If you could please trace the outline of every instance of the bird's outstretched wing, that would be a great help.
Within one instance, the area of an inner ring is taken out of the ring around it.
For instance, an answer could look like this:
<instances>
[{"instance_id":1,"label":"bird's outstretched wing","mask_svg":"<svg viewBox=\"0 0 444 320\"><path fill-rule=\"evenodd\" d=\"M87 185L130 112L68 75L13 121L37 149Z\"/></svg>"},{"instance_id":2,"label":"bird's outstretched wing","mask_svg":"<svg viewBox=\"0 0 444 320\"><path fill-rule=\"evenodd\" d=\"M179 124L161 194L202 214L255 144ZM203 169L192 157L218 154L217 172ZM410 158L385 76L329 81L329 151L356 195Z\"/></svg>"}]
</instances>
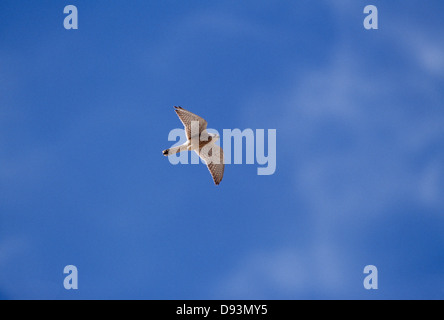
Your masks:
<instances>
[{"instance_id":1,"label":"bird's outstretched wing","mask_svg":"<svg viewBox=\"0 0 444 320\"><path fill-rule=\"evenodd\" d=\"M206 164L213 178L215 185L219 185L223 177L224 171L224 158L223 149L219 146L214 143L210 143L200 150L199 155Z\"/></svg>"},{"instance_id":2,"label":"bird's outstretched wing","mask_svg":"<svg viewBox=\"0 0 444 320\"><path fill-rule=\"evenodd\" d=\"M175 111L183 124L185 128L185 132L188 140L192 139L191 138L191 125L193 121L197 121L199 125L199 134L206 129L207 125L207 121L202 118L196 115L191 112L184 109L180 107L174 107Z\"/></svg>"}]
</instances>

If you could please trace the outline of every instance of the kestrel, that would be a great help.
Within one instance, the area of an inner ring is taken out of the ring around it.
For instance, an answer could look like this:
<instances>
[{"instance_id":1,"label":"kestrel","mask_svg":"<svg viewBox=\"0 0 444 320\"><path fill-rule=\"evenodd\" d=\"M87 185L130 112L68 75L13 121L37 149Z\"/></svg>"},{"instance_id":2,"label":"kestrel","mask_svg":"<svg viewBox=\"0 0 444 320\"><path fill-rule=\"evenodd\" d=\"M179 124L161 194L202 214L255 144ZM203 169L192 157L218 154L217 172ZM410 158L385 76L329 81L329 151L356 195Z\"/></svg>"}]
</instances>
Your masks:
<instances>
[{"instance_id":1,"label":"kestrel","mask_svg":"<svg viewBox=\"0 0 444 320\"><path fill-rule=\"evenodd\" d=\"M184 151L189 151L194 150L206 164L213 178L215 184L219 185L223 177L224 171L224 157L222 148L217 145L216 141L220 139L220 135L208 133L206 129L207 123L204 119L180 107L174 107L177 114L184 126L187 140L183 145L164 150L163 153L166 156L172 155Z\"/></svg>"}]
</instances>

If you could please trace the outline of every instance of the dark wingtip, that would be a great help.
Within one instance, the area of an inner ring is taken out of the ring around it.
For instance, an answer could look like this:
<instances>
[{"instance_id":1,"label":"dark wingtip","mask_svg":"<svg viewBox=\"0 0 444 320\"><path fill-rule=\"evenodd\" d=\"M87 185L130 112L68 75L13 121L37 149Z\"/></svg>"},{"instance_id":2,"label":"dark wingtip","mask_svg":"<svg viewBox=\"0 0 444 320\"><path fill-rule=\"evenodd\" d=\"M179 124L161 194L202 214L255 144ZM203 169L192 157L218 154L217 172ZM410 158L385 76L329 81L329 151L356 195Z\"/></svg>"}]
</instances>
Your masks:
<instances>
[{"instance_id":1,"label":"dark wingtip","mask_svg":"<svg viewBox=\"0 0 444 320\"><path fill-rule=\"evenodd\" d=\"M163 155L167 156L169 152L169 149L163 151Z\"/></svg>"}]
</instances>

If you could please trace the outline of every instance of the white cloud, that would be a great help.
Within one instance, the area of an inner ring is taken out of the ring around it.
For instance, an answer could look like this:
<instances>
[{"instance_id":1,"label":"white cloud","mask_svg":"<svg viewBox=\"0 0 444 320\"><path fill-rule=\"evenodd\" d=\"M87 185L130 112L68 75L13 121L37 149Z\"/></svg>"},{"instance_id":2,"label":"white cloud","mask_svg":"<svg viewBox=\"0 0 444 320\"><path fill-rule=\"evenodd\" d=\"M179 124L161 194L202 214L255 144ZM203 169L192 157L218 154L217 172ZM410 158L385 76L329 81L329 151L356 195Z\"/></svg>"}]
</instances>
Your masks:
<instances>
[{"instance_id":1,"label":"white cloud","mask_svg":"<svg viewBox=\"0 0 444 320\"><path fill-rule=\"evenodd\" d=\"M444 76L444 36L437 30L432 29L424 30L423 26L413 25L408 25L399 22L395 24L395 21L392 26L393 31L392 40L400 46L405 54L415 60L419 67L432 76Z\"/></svg>"},{"instance_id":2,"label":"white cloud","mask_svg":"<svg viewBox=\"0 0 444 320\"><path fill-rule=\"evenodd\" d=\"M442 190L444 190L444 167L442 162L437 161L429 164L422 170L422 172L419 184L419 194L421 197L422 202L432 207L442 207L443 203Z\"/></svg>"},{"instance_id":3,"label":"white cloud","mask_svg":"<svg viewBox=\"0 0 444 320\"><path fill-rule=\"evenodd\" d=\"M401 45L410 48L410 68L391 68L380 74L370 73L371 59L362 52L358 53L346 39L331 51L331 62L326 66L317 66L303 75L295 75L286 91L259 99L252 97L245 110L268 109L270 105L280 105L286 111L278 113L279 134L290 138L284 140L292 146L278 151L281 161L285 157L295 163L294 178L294 187L299 199L303 199L315 231L311 236L311 246L285 246L257 254L249 253L243 261L228 274L222 291L230 298L265 298L267 292L291 293L296 296L314 290L326 294L332 293L339 294L361 284L351 282L349 275L360 270L351 270L351 262L356 260L357 253L351 250L345 254L340 248L347 244L338 236L351 225L334 223L339 219L359 224L359 217L370 216L374 219L384 219L388 209L406 200L437 209L442 208L442 192L444 184L444 169L436 155L425 156L423 151L442 139L444 132L444 113L438 111L437 106L442 105L442 95L430 95L430 87L436 83L432 77L441 74L444 66L444 51L438 38L428 38L424 33L403 38L401 31L406 29L399 28L397 34L383 33L382 41L393 44L393 50ZM408 101L407 94L424 97L422 106L413 106L417 112L412 112L412 102ZM324 141L335 136L330 145ZM421 108L435 110L421 113Z\"/></svg>"},{"instance_id":4,"label":"white cloud","mask_svg":"<svg viewBox=\"0 0 444 320\"><path fill-rule=\"evenodd\" d=\"M310 246L302 251L290 246L272 251L267 251L250 254L225 278L216 286L213 294L216 298L239 299L266 299L270 297L270 293L274 295L277 294L283 298L300 298L308 293L327 294L335 293L340 294L344 293L348 285L345 279L347 272L352 272L346 264L347 256L339 249L327 244Z\"/></svg>"}]
</instances>

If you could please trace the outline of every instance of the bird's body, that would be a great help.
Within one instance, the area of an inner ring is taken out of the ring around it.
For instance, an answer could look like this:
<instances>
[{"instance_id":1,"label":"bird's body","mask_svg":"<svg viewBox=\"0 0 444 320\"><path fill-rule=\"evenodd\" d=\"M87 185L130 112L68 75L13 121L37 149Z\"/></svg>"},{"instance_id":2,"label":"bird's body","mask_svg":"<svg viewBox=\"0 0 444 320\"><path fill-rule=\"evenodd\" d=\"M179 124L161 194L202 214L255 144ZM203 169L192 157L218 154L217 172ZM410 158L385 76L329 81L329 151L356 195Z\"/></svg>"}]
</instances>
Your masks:
<instances>
[{"instance_id":1,"label":"bird's body","mask_svg":"<svg viewBox=\"0 0 444 320\"><path fill-rule=\"evenodd\" d=\"M183 145L164 150L163 153L166 156L172 155L184 151L195 151L202 159L206 164L213 178L215 184L219 185L223 177L224 169L223 150L216 143L219 138L217 134L208 133L206 129L207 123L204 119L180 107L175 107L176 112L184 126L187 140Z\"/></svg>"}]
</instances>

